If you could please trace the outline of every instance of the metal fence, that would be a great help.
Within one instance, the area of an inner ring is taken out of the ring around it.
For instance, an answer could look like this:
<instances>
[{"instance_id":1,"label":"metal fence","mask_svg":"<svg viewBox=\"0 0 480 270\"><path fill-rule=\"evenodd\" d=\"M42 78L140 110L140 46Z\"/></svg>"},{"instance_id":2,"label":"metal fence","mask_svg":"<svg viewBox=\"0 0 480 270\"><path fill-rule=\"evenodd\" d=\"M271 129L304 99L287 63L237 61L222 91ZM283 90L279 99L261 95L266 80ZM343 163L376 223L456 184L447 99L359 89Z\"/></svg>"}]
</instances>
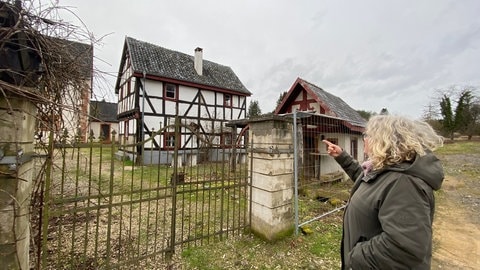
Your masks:
<instances>
[{"instance_id":1,"label":"metal fence","mask_svg":"<svg viewBox=\"0 0 480 270\"><path fill-rule=\"evenodd\" d=\"M133 267L139 269L160 269L167 259L184 247L202 245L242 233L250 224L248 196L249 185L248 160L238 156L245 151L245 146L233 145L212 145L208 148L187 150L182 152L178 149L168 150L168 164L141 165L136 162L140 157L136 156L140 145L145 157L148 151L162 151L148 144L153 140L148 140L139 144L105 144L90 139L88 144L56 142L52 139L43 147L37 147L37 177L32 205L33 248L31 253L32 267L38 269L125 269ZM205 151L214 153L216 161L177 158L187 153L191 155L205 155Z\"/></svg>"},{"instance_id":2,"label":"metal fence","mask_svg":"<svg viewBox=\"0 0 480 270\"><path fill-rule=\"evenodd\" d=\"M341 168L332 157L327 154L327 147L321 140L327 140L340 146L357 160L363 160L364 156L362 135L363 123L353 123L348 120L305 112L294 112L293 116L294 120L294 150L295 154L294 169L295 200L294 201L296 234L300 231L302 227L327 215L343 209L349 196L350 183L346 180L346 176Z\"/></svg>"}]
</instances>

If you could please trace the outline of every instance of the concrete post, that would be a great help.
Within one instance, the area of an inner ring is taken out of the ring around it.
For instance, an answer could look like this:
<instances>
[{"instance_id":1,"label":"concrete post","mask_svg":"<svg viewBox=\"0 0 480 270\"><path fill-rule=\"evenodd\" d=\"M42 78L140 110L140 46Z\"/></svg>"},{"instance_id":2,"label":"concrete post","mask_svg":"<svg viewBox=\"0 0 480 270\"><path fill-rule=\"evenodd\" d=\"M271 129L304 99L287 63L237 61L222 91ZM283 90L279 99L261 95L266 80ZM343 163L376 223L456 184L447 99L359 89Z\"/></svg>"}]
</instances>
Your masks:
<instances>
[{"instance_id":1,"label":"concrete post","mask_svg":"<svg viewBox=\"0 0 480 270\"><path fill-rule=\"evenodd\" d=\"M30 213L29 209L32 184L33 164L32 159L34 150L33 145L33 139L35 123L36 109L34 105L26 99L9 96L1 96L0 99L0 263L1 269L29 269L30 218Z\"/></svg>"},{"instance_id":2,"label":"concrete post","mask_svg":"<svg viewBox=\"0 0 480 270\"><path fill-rule=\"evenodd\" d=\"M294 231L293 194L293 150L292 139L293 135L291 122L279 117L272 117L268 119L256 120L250 123L250 136L252 143L252 151L251 153L253 160L251 164L252 180L252 189L250 198L252 202L252 207L251 214L252 218L251 223L252 231L257 235L269 241L277 240L289 235Z\"/></svg>"}]
</instances>

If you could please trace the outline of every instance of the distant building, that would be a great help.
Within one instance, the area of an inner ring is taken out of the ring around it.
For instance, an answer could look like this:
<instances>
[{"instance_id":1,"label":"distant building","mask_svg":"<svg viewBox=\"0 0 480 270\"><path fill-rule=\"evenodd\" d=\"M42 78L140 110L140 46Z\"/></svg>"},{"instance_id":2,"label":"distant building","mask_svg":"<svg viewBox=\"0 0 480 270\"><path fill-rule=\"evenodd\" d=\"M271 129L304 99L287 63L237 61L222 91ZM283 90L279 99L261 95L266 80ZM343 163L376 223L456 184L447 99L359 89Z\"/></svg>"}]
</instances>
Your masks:
<instances>
[{"instance_id":1,"label":"distant building","mask_svg":"<svg viewBox=\"0 0 480 270\"><path fill-rule=\"evenodd\" d=\"M83 83L76 89L71 88L66 90L62 103L64 109L62 111L62 123L61 130L62 132L67 131L71 140L75 138L82 142L86 142L88 135L88 118L89 106L92 93L93 69L93 46L90 44L86 44L72 41L62 40L61 42L68 53L69 58L77 63L74 67L78 69L74 74L79 74L82 78Z\"/></svg>"},{"instance_id":2,"label":"distant building","mask_svg":"<svg viewBox=\"0 0 480 270\"><path fill-rule=\"evenodd\" d=\"M317 171L306 172L318 177L320 173L329 173L338 170L338 166L330 157L326 157L325 145L321 140L326 139L340 146L349 153L356 159L363 160L364 156L362 135L366 122L357 111L356 111L340 98L305 80L298 77L275 110L274 114L287 114L295 111L302 112L309 112L313 114L309 123L303 125L303 148L305 167L317 168Z\"/></svg>"},{"instance_id":3,"label":"distant building","mask_svg":"<svg viewBox=\"0 0 480 270\"><path fill-rule=\"evenodd\" d=\"M26 29L20 19L22 10L21 1L15 1L15 5L0 1L0 34L2 38L0 43L0 80L19 87L27 87L31 92L33 88L41 95L45 94L38 102L40 119L37 129L37 136L47 138L49 132L53 129L57 140L66 132L70 140L77 139L84 142L87 134L88 109L91 92L93 73L93 45L46 36L42 36L31 29ZM45 82L48 77L48 86L39 82ZM58 88L52 89L46 87L54 88L52 84ZM46 115L41 112L48 112Z\"/></svg>"},{"instance_id":4,"label":"distant building","mask_svg":"<svg viewBox=\"0 0 480 270\"><path fill-rule=\"evenodd\" d=\"M55 102L55 104L46 103L41 105L39 110L54 111L54 115L39 113L41 118L38 124L37 135L46 143L50 130L54 131L55 141L63 140L63 136L67 134L66 142L78 141L86 143L88 135L88 121L89 103L92 93L93 69L93 45L54 38L49 38L61 55L65 65L63 68L67 69L67 64L71 71L71 78L59 78L58 85L62 85L65 88L56 90L58 96L48 102Z\"/></svg>"},{"instance_id":5,"label":"distant building","mask_svg":"<svg viewBox=\"0 0 480 270\"><path fill-rule=\"evenodd\" d=\"M90 101L89 126L89 136L93 136L93 141L99 141L101 138L103 142L108 143L112 142L112 133L114 130L117 134L116 139L118 142L118 130L117 107L117 103L111 103L104 101Z\"/></svg>"}]
</instances>

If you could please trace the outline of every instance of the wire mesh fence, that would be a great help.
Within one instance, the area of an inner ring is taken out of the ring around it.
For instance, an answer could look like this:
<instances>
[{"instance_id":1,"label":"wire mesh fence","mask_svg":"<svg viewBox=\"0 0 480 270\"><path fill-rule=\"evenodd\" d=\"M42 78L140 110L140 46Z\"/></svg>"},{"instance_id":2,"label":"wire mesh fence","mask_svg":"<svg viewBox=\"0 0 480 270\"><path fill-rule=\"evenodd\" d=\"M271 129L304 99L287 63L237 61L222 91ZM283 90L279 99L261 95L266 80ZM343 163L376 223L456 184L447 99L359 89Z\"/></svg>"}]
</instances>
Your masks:
<instances>
[{"instance_id":1,"label":"wire mesh fence","mask_svg":"<svg viewBox=\"0 0 480 270\"><path fill-rule=\"evenodd\" d=\"M333 158L328 155L326 144L322 141L327 140L340 146L357 160L364 160L363 142L362 138L363 124L339 118L305 112L296 112L291 115L294 119L295 163L295 212L296 234L300 231L302 227L327 215L343 209L348 198L350 185L342 169Z\"/></svg>"}]
</instances>

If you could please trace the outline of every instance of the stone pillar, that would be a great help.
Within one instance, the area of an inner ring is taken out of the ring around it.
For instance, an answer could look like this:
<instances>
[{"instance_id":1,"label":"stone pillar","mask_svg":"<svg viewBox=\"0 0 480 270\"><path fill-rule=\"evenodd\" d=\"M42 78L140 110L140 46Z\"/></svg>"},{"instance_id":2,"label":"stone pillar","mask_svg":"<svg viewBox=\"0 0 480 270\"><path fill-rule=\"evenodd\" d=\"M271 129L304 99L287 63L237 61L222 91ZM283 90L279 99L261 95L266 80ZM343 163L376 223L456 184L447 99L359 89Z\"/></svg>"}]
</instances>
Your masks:
<instances>
[{"instance_id":1,"label":"stone pillar","mask_svg":"<svg viewBox=\"0 0 480 270\"><path fill-rule=\"evenodd\" d=\"M30 218L30 213L29 209L32 186L33 163L32 159L34 150L33 144L36 110L35 106L28 100L11 96L7 97L2 96L0 99L0 151L0 264L3 269L29 269Z\"/></svg>"},{"instance_id":2,"label":"stone pillar","mask_svg":"<svg viewBox=\"0 0 480 270\"><path fill-rule=\"evenodd\" d=\"M294 213L293 206L294 192L293 173L294 151L292 143L293 139L292 122L276 116L267 119L257 120L250 122L250 137L252 144L252 150L251 154L253 158L251 171L252 190L250 196L252 203L251 218L252 216L251 225L252 231L257 235L269 241L273 241L292 234L294 230Z\"/></svg>"}]
</instances>

